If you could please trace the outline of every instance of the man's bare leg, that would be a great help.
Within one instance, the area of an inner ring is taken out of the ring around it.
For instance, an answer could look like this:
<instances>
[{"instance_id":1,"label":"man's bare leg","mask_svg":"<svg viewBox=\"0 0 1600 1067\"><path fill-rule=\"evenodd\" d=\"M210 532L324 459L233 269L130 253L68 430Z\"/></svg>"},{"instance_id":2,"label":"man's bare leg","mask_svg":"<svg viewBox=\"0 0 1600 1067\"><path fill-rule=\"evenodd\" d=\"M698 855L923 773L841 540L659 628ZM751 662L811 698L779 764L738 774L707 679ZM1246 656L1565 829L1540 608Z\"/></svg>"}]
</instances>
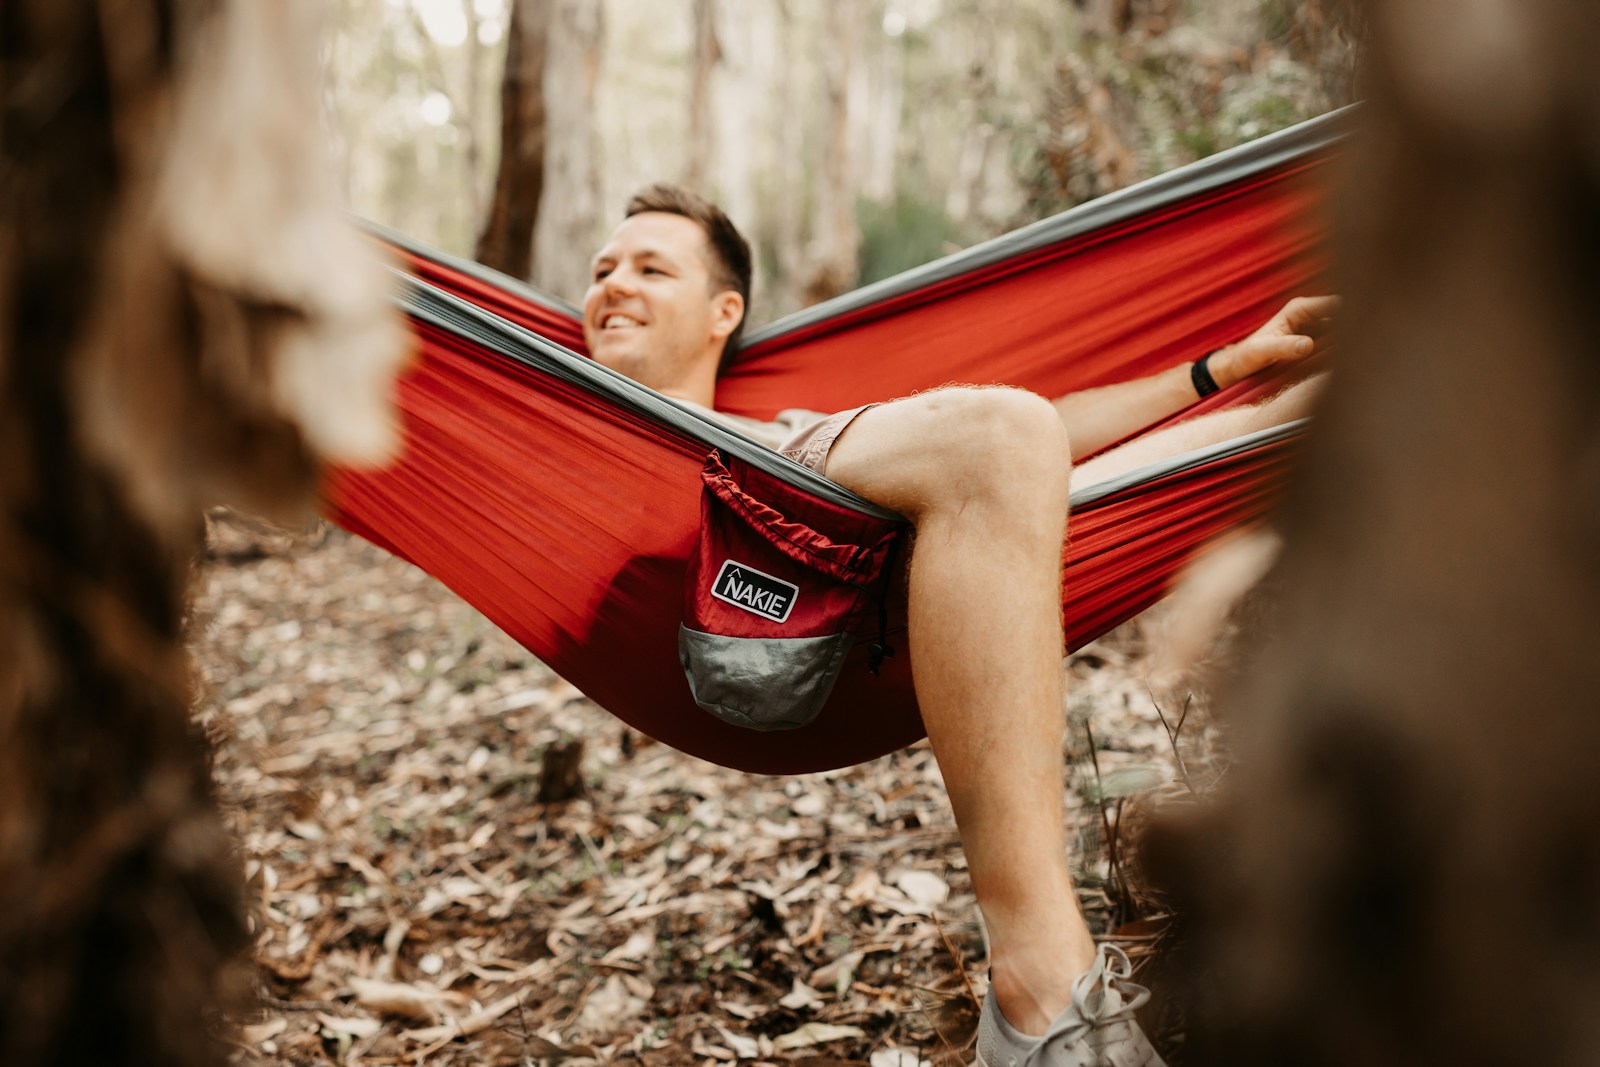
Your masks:
<instances>
[{"instance_id":1,"label":"man's bare leg","mask_svg":"<svg viewBox=\"0 0 1600 1067\"><path fill-rule=\"evenodd\" d=\"M909 636L916 689L928 735L942 770L990 939L993 989L1006 1018L1025 1032L1041 1033L1070 1000L1070 983L1093 963L1095 944L1077 908L1067 863L1064 812L1061 561L1070 457L1063 425L1045 400L1013 389L944 389L883 405L861 414L835 444L825 472L831 479L910 518L917 528L909 588Z\"/></svg>"},{"instance_id":2,"label":"man's bare leg","mask_svg":"<svg viewBox=\"0 0 1600 1067\"><path fill-rule=\"evenodd\" d=\"M1316 375L1260 403L1199 416L1129 442L1076 466L1071 475L1071 488L1078 489L1120 475L1141 466L1299 419L1310 414L1314 401L1326 379L1326 375Z\"/></svg>"}]
</instances>

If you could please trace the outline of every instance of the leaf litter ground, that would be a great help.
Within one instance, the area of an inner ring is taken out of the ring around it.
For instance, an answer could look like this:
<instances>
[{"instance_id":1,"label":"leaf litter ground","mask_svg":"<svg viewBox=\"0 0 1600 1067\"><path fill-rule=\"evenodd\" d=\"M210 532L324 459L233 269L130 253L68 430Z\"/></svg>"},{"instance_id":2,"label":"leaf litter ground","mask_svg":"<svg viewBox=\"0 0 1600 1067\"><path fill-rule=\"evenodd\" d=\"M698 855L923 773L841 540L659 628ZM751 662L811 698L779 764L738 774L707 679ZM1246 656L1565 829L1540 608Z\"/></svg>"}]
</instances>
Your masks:
<instances>
[{"instance_id":1,"label":"leaf litter ground","mask_svg":"<svg viewBox=\"0 0 1600 1067\"><path fill-rule=\"evenodd\" d=\"M192 646L200 679L199 720L215 745L218 788L245 862L261 1008L238 1031L239 1063L476 1065L566 1062L869 1064L873 1067L934 1067L967 1062L986 976L982 931L938 770L926 742L859 767L801 777L766 777L725 770L653 742L606 714L435 580L363 541L326 526L289 536L218 514L198 576ZM1148 950L1151 901L1127 890L1108 858L1123 797L1157 786L1180 791L1174 746L1147 685L1146 618L1132 623L1069 658L1068 806L1077 834L1080 901L1099 933L1121 929L1135 958ZM582 740L581 795L559 803L538 802L544 752ZM1193 720L1178 738L1189 770L1214 744Z\"/></svg>"}]
</instances>

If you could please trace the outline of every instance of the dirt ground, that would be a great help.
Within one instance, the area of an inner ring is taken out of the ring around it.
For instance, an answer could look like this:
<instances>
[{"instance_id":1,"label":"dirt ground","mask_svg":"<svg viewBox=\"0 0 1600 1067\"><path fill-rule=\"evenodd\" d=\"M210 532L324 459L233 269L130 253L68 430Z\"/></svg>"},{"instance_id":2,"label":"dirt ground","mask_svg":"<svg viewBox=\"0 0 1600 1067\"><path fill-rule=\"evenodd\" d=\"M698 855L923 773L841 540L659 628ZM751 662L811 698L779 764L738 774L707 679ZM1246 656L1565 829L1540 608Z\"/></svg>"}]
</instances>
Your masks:
<instances>
[{"instance_id":1,"label":"dirt ground","mask_svg":"<svg viewBox=\"0 0 1600 1067\"><path fill-rule=\"evenodd\" d=\"M198 717L214 744L221 803L243 849L262 1007L238 1032L238 1063L479 1065L628 1060L652 1064L759 1062L917 1067L967 1062L986 976L983 936L938 770L926 742L857 768L783 779L728 771L654 743L598 708L439 583L365 542L325 525L290 536L219 515L198 575L192 646L201 680ZM1147 682L1149 615L1069 658L1068 802L1078 837L1080 899L1098 932L1119 934L1135 958L1149 953L1160 909L1117 877L1105 847L1124 798L1153 788L1182 794L1185 775L1213 774L1214 730L1192 709L1174 745ZM546 750L566 751L582 741L579 796L541 803ZM1172 725L1184 696L1163 690L1162 709Z\"/></svg>"}]
</instances>

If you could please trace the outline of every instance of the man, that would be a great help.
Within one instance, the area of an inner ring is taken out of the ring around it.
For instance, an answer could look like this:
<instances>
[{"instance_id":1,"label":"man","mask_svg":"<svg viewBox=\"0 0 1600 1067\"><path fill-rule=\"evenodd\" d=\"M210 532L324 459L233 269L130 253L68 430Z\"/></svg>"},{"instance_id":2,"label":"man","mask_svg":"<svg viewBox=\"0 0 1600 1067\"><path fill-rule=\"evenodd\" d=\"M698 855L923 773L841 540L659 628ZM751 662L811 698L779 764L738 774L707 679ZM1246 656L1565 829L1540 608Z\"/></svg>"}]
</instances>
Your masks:
<instances>
[{"instance_id":1,"label":"man","mask_svg":"<svg viewBox=\"0 0 1600 1067\"><path fill-rule=\"evenodd\" d=\"M1264 406L1194 420L1073 467L1068 446L1090 453L1193 403L1199 378L1189 366L1050 402L1021 389L949 387L833 415L787 411L772 425L725 415L717 417L864 497L906 515L917 531L909 575L908 634L919 706L948 790L991 946L991 989L979 1030L979 1061L990 1067L1091 1063L1114 1053L1119 1064L1161 1063L1131 1017L1126 956L1096 945L1078 909L1068 869L1061 754L1063 691L1060 563L1069 487L1303 415L1310 391L1293 388ZM743 329L751 272L749 247L721 210L685 190L659 184L632 198L624 221L597 255L582 314L591 357L670 397L713 410L717 376ZM1247 340L1207 357L1206 368L1218 386L1313 352L1312 330L1333 310L1331 297L1293 302Z\"/></svg>"}]
</instances>

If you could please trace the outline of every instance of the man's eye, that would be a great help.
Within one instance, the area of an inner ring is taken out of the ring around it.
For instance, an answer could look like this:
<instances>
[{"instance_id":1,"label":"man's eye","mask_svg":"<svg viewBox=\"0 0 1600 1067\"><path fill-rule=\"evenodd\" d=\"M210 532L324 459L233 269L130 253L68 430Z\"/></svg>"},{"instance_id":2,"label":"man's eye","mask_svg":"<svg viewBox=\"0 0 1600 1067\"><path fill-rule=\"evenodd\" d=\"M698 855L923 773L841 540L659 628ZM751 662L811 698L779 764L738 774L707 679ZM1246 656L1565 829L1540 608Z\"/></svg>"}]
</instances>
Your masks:
<instances>
[{"instance_id":1,"label":"man's eye","mask_svg":"<svg viewBox=\"0 0 1600 1067\"><path fill-rule=\"evenodd\" d=\"M594 273L593 280L597 282L604 279L610 273L609 269L605 269L596 269Z\"/></svg>"}]
</instances>

